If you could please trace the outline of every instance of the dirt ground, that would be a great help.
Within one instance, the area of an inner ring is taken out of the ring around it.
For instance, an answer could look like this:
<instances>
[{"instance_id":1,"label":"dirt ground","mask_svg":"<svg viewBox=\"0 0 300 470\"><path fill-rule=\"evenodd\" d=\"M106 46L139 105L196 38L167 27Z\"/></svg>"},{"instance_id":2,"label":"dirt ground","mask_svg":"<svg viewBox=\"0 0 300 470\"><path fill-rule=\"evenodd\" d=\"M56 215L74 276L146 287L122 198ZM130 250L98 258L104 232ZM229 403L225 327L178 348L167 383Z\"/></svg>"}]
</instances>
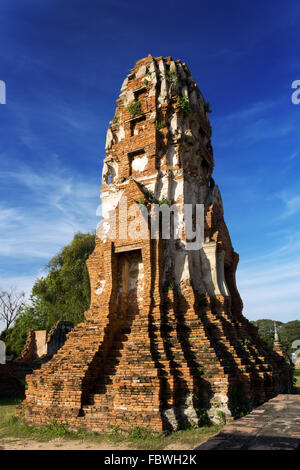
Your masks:
<instances>
[{"instance_id":1,"label":"dirt ground","mask_svg":"<svg viewBox=\"0 0 300 470\"><path fill-rule=\"evenodd\" d=\"M8 437L0 439L0 450L129 450L127 449L134 450L134 448L123 445L119 443L114 445L114 444L106 442L99 442L101 443L75 440L68 440L59 438L44 442L40 442L30 439ZM187 450L193 448L188 446L190 445L177 443L179 444L172 444L166 447L165 450Z\"/></svg>"}]
</instances>

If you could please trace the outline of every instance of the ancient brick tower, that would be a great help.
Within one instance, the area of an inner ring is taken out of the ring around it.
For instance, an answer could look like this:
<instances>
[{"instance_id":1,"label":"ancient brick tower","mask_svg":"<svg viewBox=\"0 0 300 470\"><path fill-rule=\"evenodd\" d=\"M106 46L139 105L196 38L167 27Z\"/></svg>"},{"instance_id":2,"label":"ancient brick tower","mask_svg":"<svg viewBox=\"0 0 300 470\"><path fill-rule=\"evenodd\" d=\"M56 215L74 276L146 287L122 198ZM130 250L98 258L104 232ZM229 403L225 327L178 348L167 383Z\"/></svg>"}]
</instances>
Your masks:
<instances>
[{"instance_id":1,"label":"ancient brick tower","mask_svg":"<svg viewBox=\"0 0 300 470\"><path fill-rule=\"evenodd\" d=\"M242 303L234 280L239 256L234 252L223 216L222 199L212 177L214 163L211 142L211 129L208 118L208 107L186 65L168 58L149 56L139 61L123 83L114 119L108 128L101 195L103 209L102 238L96 238L96 247L88 262L91 286L91 307L85 314L86 320L69 333L66 343L50 361L27 378L28 386L26 398L17 413L24 411L27 422L38 425L55 420L74 426L84 426L93 430L104 430L117 425L124 430L137 426L159 431L176 429L188 422L200 425L207 416L213 420L239 415L280 392L288 392L292 389L290 372L284 360L259 339L257 330L242 314ZM132 212L120 212L120 204L125 195L129 203L137 206L139 201L148 208L156 202L205 204L205 242L202 249L190 251L186 250L186 240L130 238L123 229L132 218ZM116 210L116 239L106 236L111 229Z\"/></svg>"}]
</instances>

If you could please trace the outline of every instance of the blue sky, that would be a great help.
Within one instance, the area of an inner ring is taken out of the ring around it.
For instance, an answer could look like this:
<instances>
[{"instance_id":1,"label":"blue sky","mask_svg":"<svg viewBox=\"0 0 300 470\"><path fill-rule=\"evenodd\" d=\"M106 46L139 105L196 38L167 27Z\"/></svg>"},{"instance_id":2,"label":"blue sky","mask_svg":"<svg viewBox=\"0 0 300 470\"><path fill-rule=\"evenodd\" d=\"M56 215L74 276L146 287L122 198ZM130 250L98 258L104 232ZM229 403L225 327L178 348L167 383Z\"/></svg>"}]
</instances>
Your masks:
<instances>
[{"instance_id":1,"label":"blue sky","mask_svg":"<svg viewBox=\"0 0 300 470\"><path fill-rule=\"evenodd\" d=\"M226 220L235 249L240 255L237 281L244 303L244 314L250 319L269 318L287 321L300 318L300 105L291 104L292 82L300 79L299 0L290 0L284 4L278 0L243 2L236 0L222 1L158 2L75 0L0 0L0 80L5 81L7 89L6 104L0 107L0 288L15 286L28 292L50 258L72 239L75 231L91 231L95 229L106 128L113 115L122 81L137 60L148 55L169 56L186 61L203 94L211 104L215 168L214 177L222 192Z\"/></svg>"}]
</instances>

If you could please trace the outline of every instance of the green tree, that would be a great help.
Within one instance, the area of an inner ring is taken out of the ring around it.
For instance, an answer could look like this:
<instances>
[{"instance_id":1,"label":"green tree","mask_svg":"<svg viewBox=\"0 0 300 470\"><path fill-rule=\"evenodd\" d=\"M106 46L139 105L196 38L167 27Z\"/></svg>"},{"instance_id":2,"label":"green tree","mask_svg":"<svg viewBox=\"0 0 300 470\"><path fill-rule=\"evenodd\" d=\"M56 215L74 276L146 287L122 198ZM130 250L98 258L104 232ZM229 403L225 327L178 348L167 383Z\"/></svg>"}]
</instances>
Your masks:
<instances>
[{"instance_id":1,"label":"green tree","mask_svg":"<svg viewBox=\"0 0 300 470\"><path fill-rule=\"evenodd\" d=\"M300 320L295 320L285 323L277 321L276 323L281 343L284 348L289 355L293 354L292 343L296 340L300 340ZM251 323L255 324L258 328L259 335L272 349L274 341L274 321L266 319L260 319Z\"/></svg>"},{"instance_id":2,"label":"green tree","mask_svg":"<svg viewBox=\"0 0 300 470\"><path fill-rule=\"evenodd\" d=\"M274 320L266 319L260 319L256 321L251 322L258 327L258 331L261 338L266 342L268 346L272 348L273 347L274 339ZM282 322L276 321L276 324L279 332L281 328Z\"/></svg>"},{"instance_id":3,"label":"green tree","mask_svg":"<svg viewBox=\"0 0 300 470\"><path fill-rule=\"evenodd\" d=\"M88 233L87 234L77 233L71 243L62 249L60 253L51 259L47 266L48 273L46 277L37 280L32 289L32 295L43 304L48 320L48 328L51 328L57 321L61 320L72 321L75 325L84 319L84 311L88 309L90 302L90 286L88 272L86 266L86 261L94 249L95 245L95 236Z\"/></svg>"},{"instance_id":4,"label":"green tree","mask_svg":"<svg viewBox=\"0 0 300 470\"><path fill-rule=\"evenodd\" d=\"M25 344L28 332L32 330L43 329L50 330L58 320L72 321L75 325L84 320L84 312L89 308L90 302L90 286L88 272L86 266L86 261L94 249L95 245L95 235L88 233L87 234L77 233L71 243L63 248L56 256L51 259L46 268L48 272L46 276L36 281L32 289L31 304L23 306L22 310L15 322L14 327L6 331L4 339L9 350L14 351L19 355Z\"/></svg>"},{"instance_id":5,"label":"green tree","mask_svg":"<svg viewBox=\"0 0 300 470\"><path fill-rule=\"evenodd\" d=\"M283 346L290 356L293 352L292 345L293 341L298 340L300 340L300 322L299 320L295 320L286 323L282 325L279 331L279 334L281 342Z\"/></svg>"}]
</instances>

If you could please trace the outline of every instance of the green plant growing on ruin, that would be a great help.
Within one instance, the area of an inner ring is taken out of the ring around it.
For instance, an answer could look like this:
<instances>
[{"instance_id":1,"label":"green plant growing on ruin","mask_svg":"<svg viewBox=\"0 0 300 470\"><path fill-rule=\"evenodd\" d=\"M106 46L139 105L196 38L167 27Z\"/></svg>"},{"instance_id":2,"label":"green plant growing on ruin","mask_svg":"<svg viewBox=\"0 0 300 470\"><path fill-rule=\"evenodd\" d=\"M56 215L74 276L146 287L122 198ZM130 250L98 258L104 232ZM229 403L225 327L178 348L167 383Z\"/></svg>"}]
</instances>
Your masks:
<instances>
[{"instance_id":1,"label":"green plant growing on ruin","mask_svg":"<svg viewBox=\"0 0 300 470\"><path fill-rule=\"evenodd\" d=\"M151 190L147 190L145 193L146 198L151 202L154 200L154 195L152 191Z\"/></svg>"},{"instance_id":2,"label":"green plant growing on ruin","mask_svg":"<svg viewBox=\"0 0 300 470\"><path fill-rule=\"evenodd\" d=\"M210 103L209 102L205 102L204 105L204 111L207 113L211 113L212 111L210 107Z\"/></svg>"},{"instance_id":3,"label":"green plant growing on ruin","mask_svg":"<svg viewBox=\"0 0 300 470\"><path fill-rule=\"evenodd\" d=\"M139 204L142 205L146 206L146 203L144 198L142 196L139 201Z\"/></svg>"},{"instance_id":4,"label":"green plant growing on ruin","mask_svg":"<svg viewBox=\"0 0 300 470\"><path fill-rule=\"evenodd\" d=\"M165 127L165 123L162 121L155 120L154 125L154 126L156 130L160 130L164 128Z\"/></svg>"},{"instance_id":5,"label":"green plant growing on ruin","mask_svg":"<svg viewBox=\"0 0 300 470\"><path fill-rule=\"evenodd\" d=\"M169 292L169 291L173 290L173 285L172 281L166 281L165 285L164 286L164 290L165 292Z\"/></svg>"},{"instance_id":6,"label":"green plant growing on ruin","mask_svg":"<svg viewBox=\"0 0 300 470\"><path fill-rule=\"evenodd\" d=\"M209 418L207 414L207 410L203 405L203 403L201 399L198 395L193 395L193 403L194 409L199 419L199 426L201 426L210 425L211 423Z\"/></svg>"},{"instance_id":7,"label":"green plant growing on ruin","mask_svg":"<svg viewBox=\"0 0 300 470\"><path fill-rule=\"evenodd\" d=\"M182 96L177 96L177 99L178 103L185 114L189 114L191 112L191 108L189 100L187 96L181 97Z\"/></svg>"},{"instance_id":8,"label":"green plant growing on ruin","mask_svg":"<svg viewBox=\"0 0 300 470\"><path fill-rule=\"evenodd\" d=\"M224 412L220 410L217 410L216 413L217 416L221 419L224 424L226 423L226 416Z\"/></svg>"},{"instance_id":9,"label":"green plant growing on ruin","mask_svg":"<svg viewBox=\"0 0 300 470\"><path fill-rule=\"evenodd\" d=\"M170 208L171 204L171 201L170 201L164 196L158 201L159 205L160 206L161 206L165 204L167 204Z\"/></svg>"},{"instance_id":10,"label":"green plant growing on ruin","mask_svg":"<svg viewBox=\"0 0 300 470\"><path fill-rule=\"evenodd\" d=\"M120 427L118 425L114 425L111 430L111 434L114 435L118 435L120 431Z\"/></svg>"},{"instance_id":11,"label":"green plant growing on ruin","mask_svg":"<svg viewBox=\"0 0 300 470\"><path fill-rule=\"evenodd\" d=\"M127 111L128 109L129 113L133 115L133 116L141 114L141 103L138 101L134 101L127 106Z\"/></svg>"},{"instance_id":12,"label":"green plant growing on ruin","mask_svg":"<svg viewBox=\"0 0 300 470\"><path fill-rule=\"evenodd\" d=\"M194 408L198 418L199 418L199 425L202 426L210 426L211 424L211 422L207 414L207 410L204 408L200 408L196 407Z\"/></svg>"},{"instance_id":13,"label":"green plant growing on ruin","mask_svg":"<svg viewBox=\"0 0 300 470\"><path fill-rule=\"evenodd\" d=\"M184 431L194 430L198 428L197 427L196 425L192 425L186 418L181 424L181 429Z\"/></svg>"},{"instance_id":14,"label":"green plant growing on ruin","mask_svg":"<svg viewBox=\"0 0 300 470\"><path fill-rule=\"evenodd\" d=\"M149 80L145 79L144 78L143 83L146 87L148 85L148 81Z\"/></svg>"},{"instance_id":15,"label":"green plant growing on ruin","mask_svg":"<svg viewBox=\"0 0 300 470\"><path fill-rule=\"evenodd\" d=\"M167 81L171 83L174 82L177 77L177 72L169 70L168 72L167 70L163 76L163 78Z\"/></svg>"},{"instance_id":16,"label":"green plant growing on ruin","mask_svg":"<svg viewBox=\"0 0 300 470\"><path fill-rule=\"evenodd\" d=\"M237 388L233 390L233 391L230 398L230 408L233 416L236 417L242 417L241 415L245 416L247 414L251 411L252 407L251 403L248 397L245 396L242 389Z\"/></svg>"},{"instance_id":17,"label":"green plant growing on ruin","mask_svg":"<svg viewBox=\"0 0 300 470\"><path fill-rule=\"evenodd\" d=\"M113 124L117 124L118 122L118 117L116 116L115 115L112 121Z\"/></svg>"},{"instance_id":18,"label":"green plant growing on ruin","mask_svg":"<svg viewBox=\"0 0 300 470\"><path fill-rule=\"evenodd\" d=\"M146 75L151 76L151 72L150 72L149 68L147 68L146 73Z\"/></svg>"}]
</instances>

